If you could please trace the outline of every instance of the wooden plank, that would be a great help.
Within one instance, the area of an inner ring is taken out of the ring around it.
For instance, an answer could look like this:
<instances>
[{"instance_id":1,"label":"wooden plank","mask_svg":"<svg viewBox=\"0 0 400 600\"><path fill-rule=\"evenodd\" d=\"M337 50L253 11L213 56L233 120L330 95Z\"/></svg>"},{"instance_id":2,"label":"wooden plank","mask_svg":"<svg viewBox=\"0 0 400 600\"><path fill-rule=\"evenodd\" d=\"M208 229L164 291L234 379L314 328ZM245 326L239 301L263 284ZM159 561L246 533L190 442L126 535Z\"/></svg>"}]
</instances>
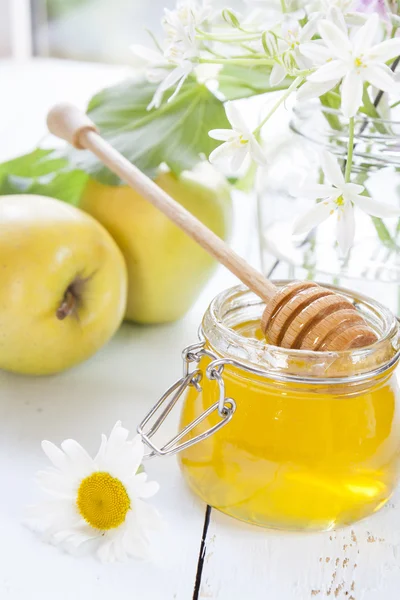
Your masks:
<instances>
[{"instance_id":1,"label":"wooden plank","mask_svg":"<svg viewBox=\"0 0 400 600\"><path fill-rule=\"evenodd\" d=\"M204 505L186 489L175 459L155 459L145 464L150 477L160 482L161 490L153 501L166 521L166 528L155 540L156 548L155 563L132 562L112 567L103 567L94 559L86 558L79 561L64 555L58 550L43 544L20 524L25 505L34 502L37 497L33 476L36 471L47 466L47 460L39 447L41 440L46 438L58 443L68 437L75 438L94 453L102 431L108 432L118 418L132 430L159 396L181 372L180 353L170 349L181 348L195 337L199 318L194 314L180 324L148 329L125 325L109 346L87 363L65 374L48 378L26 378L0 372L0 468L3 492L0 496L0 528L2 540L0 547L0 597L15 600L22 598L49 600L55 597L59 600L92 598L92 590L98 589L97 597L101 599L116 595L126 598L129 591L144 600L186 600L192 596L204 515ZM176 430L178 413L166 425L165 436L169 437Z\"/></svg>"},{"instance_id":2,"label":"wooden plank","mask_svg":"<svg viewBox=\"0 0 400 600\"><path fill-rule=\"evenodd\" d=\"M333 532L314 534L296 534L267 530L239 523L213 510L208 534L206 556L199 598L203 600L208 599L229 600L238 598L289 600L326 599L337 600L397 600L400 578L400 493L376 515L353 526Z\"/></svg>"}]
</instances>

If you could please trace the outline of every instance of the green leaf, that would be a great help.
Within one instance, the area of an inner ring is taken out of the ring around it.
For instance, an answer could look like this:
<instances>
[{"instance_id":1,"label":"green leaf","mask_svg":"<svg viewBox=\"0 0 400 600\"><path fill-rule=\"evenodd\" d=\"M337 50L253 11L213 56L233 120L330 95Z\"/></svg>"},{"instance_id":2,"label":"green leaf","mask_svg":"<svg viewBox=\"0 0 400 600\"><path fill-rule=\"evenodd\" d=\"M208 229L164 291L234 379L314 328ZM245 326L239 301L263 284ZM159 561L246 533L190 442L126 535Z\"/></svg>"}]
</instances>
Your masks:
<instances>
[{"instance_id":1,"label":"green leaf","mask_svg":"<svg viewBox=\"0 0 400 600\"><path fill-rule=\"evenodd\" d=\"M373 119L372 125L376 128L377 131L383 135L385 135L389 133L384 123L380 123L382 118L379 113L376 107L370 98L368 91L368 88L365 84L363 92L363 107L359 110Z\"/></svg>"},{"instance_id":2,"label":"green leaf","mask_svg":"<svg viewBox=\"0 0 400 600\"><path fill-rule=\"evenodd\" d=\"M334 91L330 91L320 97L320 101L323 107L330 109L337 110L341 107L341 98L340 94ZM342 130L342 125L339 117L335 114L327 111L323 111L324 116L333 130Z\"/></svg>"},{"instance_id":3,"label":"green leaf","mask_svg":"<svg viewBox=\"0 0 400 600\"><path fill-rule=\"evenodd\" d=\"M399 250L397 245L390 234L390 233L382 219L375 217L370 217L373 223L379 238L383 245L393 250Z\"/></svg>"},{"instance_id":4,"label":"green leaf","mask_svg":"<svg viewBox=\"0 0 400 600\"><path fill-rule=\"evenodd\" d=\"M205 155L206 159L220 142L211 139L208 134L210 129L230 127L225 112L223 102L215 97L205 86L191 78L186 81L178 95L171 102L167 101L171 94L166 94L164 101L159 109L148 111L147 108L153 97L157 86L145 80L129 80L104 90L93 97L88 106L88 114L97 125L103 137L107 140L132 163L151 177L155 177L161 163L165 163L178 176L182 171L192 169ZM121 181L88 152L72 151L69 156L75 166L105 184L116 185Z\"/></svg>"},{"instance_id":5,"label":"green leaf","mask_svg":"<svg viewBox=\"0 0 400 600\"><path fill-rule=\"evenodd\" d=\"M271 87L269 82L270 78L271 68L267 66L259 66L249 67L230 65L225 65L220 72L218 77L219 81L219 90L227 100L233 100L275 91L286 90L290 85L293 80L286 78L279 86Z\"/></svg>"},{"instance_id":6,"label":"green leaf","mask_svg":"<svg viewBox=\"0 0 400 600\"><path fill-rule=\"evenodd\" d=\"M29 194L35 194L53 197L72 204L78 204L83 188L87 181L88 175L81 171L68 169L68 164L65 158L59 158L53 150L37 149L30 153L0 164L0 195Z\"/></svg>"},{"instance_id":7,"label":"green leaf","mask_svg":"<svg viewBox=\"0 0 400 600\"><path fill-rule=\"evenodd\" d=\"M50 150L41 149L37 148L32 152L0 164L0 179L4 176L10 174L21 177L34 178L50 174L66 166L66 162L64 158L59 158L55 156L54 151Z\"/></svg>"}]
</instances>

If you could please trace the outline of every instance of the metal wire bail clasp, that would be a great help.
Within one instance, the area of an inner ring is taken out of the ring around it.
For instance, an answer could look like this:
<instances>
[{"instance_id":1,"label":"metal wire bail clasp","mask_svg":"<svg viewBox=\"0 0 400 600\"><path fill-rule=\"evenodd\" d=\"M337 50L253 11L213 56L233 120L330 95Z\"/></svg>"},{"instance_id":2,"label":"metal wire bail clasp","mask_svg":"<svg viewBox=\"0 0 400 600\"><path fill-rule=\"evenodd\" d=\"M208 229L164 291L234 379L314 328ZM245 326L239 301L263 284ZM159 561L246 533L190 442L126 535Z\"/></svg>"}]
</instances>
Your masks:
<instances>
[{"instance_id":1,"label":"metal wire bail clasp","mask_svg":"<svg viewBox=\"0 0 400 600\"><path fill-rule=\"evenodd\" d=\"M225 397L225 385L222 375L224 364L212 353L204 348L204 342L187 347L183 352L184 372L183 377L171 386L146 416L137 428L137 432L141 436L142 440L151 450L144 458L150 458L157 455L162 456L173 455L208 438L219 430L230 421L236 409L236 405L233 399ZM193 386L198 392L202 392L201 382L203 375L202 371L196 367L194 370L190 371L190 364L198 365L203 356L208 356L213 359L206 371L206 378L217 381L219 388L219 400L188 425L161 448L155 445L151 439L160 428L179 400L188 387ZM183 439L195 428L217 410L221 419L216 425L191 439L178 443Z\"/></svg>"}]
</instances>

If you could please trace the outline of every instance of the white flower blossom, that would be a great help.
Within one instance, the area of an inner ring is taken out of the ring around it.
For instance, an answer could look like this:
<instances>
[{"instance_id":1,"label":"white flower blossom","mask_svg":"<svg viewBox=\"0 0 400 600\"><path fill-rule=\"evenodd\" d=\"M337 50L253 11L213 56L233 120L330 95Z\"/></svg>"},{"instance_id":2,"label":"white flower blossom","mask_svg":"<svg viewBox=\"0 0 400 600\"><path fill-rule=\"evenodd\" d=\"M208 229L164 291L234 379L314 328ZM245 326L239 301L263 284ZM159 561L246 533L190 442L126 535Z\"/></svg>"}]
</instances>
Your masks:
<instances>
[{"instance_id":1,"label":"white flower blossom","mask_svg":"<svg viewBox=\"0 0 400 600\"><path fill-rule=\"evenodd\" d=\"M174 10L164 9L163 27L167 35L167 39L171 42L181 41L187 37L192 35L193 30L203 24L212 14L211 0L204 0L200 3L195 0L180 0Z\"/></svg>"},{"instance_id":2,"label":"white flower blossom","mask_svg":"<svg viewBox=\"0 0 400 600\"><path fill-rule=\"evenodd\" d=\"M238 110L233 103L229 102L225 105L226 114L233 129L218 129L209 131L209 136L214 139L225 142L212 152L209 158L211 163L217 164L230 158L231 164L232 171L238 171L248 155L259 165L266 165L266 159L262 148L256 139L252 131L247 127Z\"/></svg>"},{"instance_id":3,"label":"white flower blossom","mask_svg":"<svg viewBox=\"0 0 400 600\"><path fill-rule=\"evenodd\" d=\"M281 38L278 43L278 50L280 57L273 67L270 77L270 85L277 86L283 81L287 74L291 74L292 67L302 68L306 67L304 59L300 51L300 46L305 43L311 40L317 29L317 19L311 19L303 28L300 23L291 17L285 16L283 19L281 29Z\"/></svg>"},{"instance_id":4,"label":"white flower blossom","mask_svg":"<svg viewBox=\"0 0 400 600\"><path fill-rule=\"evenodd\" d=\"M312 8L317 11L321 11L322 13L326 13L333 7L338 8L344 15L354 10L356 10L356 6L357 0L317 0L312 4Z\"/></svg>"},{"instance_id":5,"label":"white flower blossom","mask_svg":"<svg viewBox=\"0 0 400 600\"><path fill-rule=\"evenodd\" d=\"M275 17L282 17L282 4L281 0L245 0L246 3L257 8L265 10L271 13L275 13ZM285 0L285 14L290 16L291 18L299 20L304 18L306 14L304 7L304 2L301 0Z\"/></svg>"},{"instance_id":6,"label":"white flower blossom","mask_svg":"<svg viewBox=\"0 0 400 600\"><path fill-rule=\"evenodd\" d=\"M324 151L322 158L322 170L328 183L311 185L305 185L300 192L303 196L321 200L308 212L297 220L294 227L294 234L306 234L335 213L337 217L337 240L342 254L346 256L353 243L355 230L354 205L368 214L379 218L399 216L400 210L384 203L378 202L367 196L362 195L365 190L364 186L352 183L346 183L338 161L331 153Z\"/></svg>"},{"instance_id":7,"label":"white flower blossom","mask_svg":"<svg viewBox=\"0 0 400 600\"><path fill-rule=\"evenodd\" d=\"M178 93L189 75L195 70L199 63L200 49L196 36L196 28L203 24L210 16L212 12L211 0L204 0L200 3L195 0L180 0L177 5L176 9L172 10L165 9L163 25L166 36L161 50L155 51L140 45L132 45L131 49L136 58L136 66L143 70L148 81L160 83L147 110L160 107L165 91L177 86L169 100L171 101Z\"/></svg>"},{"instance_id":8,"label":"white flower blossom","mask_svg":"<svg viewBox=\"0 0 400 600\"><path fill-rule=\"evenodd\" d=\"M38 473L38 480L42 489L50 498L42 504L30 508L27 524L30 528L41 533L49 543L61 546L65 551L75 554L83 550L96 550L99 558L104 562L112 562L132 557L144 558L148 556L149 546L149 531L159 528L161 522L157 511L143 500L155 495L159 487L156 482L148 482L146 473L140 471L145 449L140 437L136 436L132 441L128 441L129 432L118 421L108 439L103 435L99 451L94 459L74 440L65 440L60 448L47 441L42 442L42 448L52 464L52 468Z\"/></svg>"},{"instance_id":9,"label":"white flower blossom","mask_svg":"<svg viewBox=\"0 0 400 600\"><path fill-rule=\"evenodd\" d=\"M150 50L144 46L136 45L131 46L131 50L135 56L145 67L146 78L150 81L160 83L147 110L160 107L165 92L176 85L176 89L169 99L170 102L179 92L187 78L194 70L198 64L199 48L193 33L191 37L189 34L180 41L177 41L169 45L163 53Z\"/></svg>"},{"instance_id":10,"label":"white flower blossom","mask_svg":"<svg viewBox=\"0 0 400 600\"><path fill-rule=\"evenodd\" d=\"M300 97L311 93L316 96L324 94L341 82L342 111L345 116L350 118L355 115L362 104L363 84L367 82L386 92L392 92L395 86L394 74L385 63L400 53L400 38L390 39L374 45L374 41L380 21L377 14L373 14L362 27L358 29L351 39L343 30L330 21L324 20L319 23L318 30L323 41L324 45L317 41L301 45L300 52L314 63L319 68L307 78L307 82L300 91ZM320 66L322 59L325 63ZM311 91L308 84L312 84Z\"/></svg>"}]
</instances>

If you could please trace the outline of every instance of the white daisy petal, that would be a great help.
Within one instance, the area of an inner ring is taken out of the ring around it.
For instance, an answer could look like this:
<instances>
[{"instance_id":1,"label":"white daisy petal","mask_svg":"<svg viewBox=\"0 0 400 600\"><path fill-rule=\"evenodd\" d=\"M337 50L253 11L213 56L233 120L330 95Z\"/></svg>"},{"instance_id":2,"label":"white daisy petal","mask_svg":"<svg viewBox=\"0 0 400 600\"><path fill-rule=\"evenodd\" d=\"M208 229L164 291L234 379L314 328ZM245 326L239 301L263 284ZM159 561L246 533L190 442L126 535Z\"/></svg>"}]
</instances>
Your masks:
<instances>
[{"instance_id":1,"label":"white daisy petal","mask_svg":"<svg viewBox=\"0 0 400 600\"><path fill-rule=\"evenodd\" d=\"M341 253L345 256L347 255L350 249L353 244L355 231L355 227L354 210L350 202L342 210L338 211L338 216L336 233L339 246Z\"/></svg>"},{"instance_id":2,"label":"white daisy petal","mask_svg":"<svg viewBox=\"0 0 400 600\"><path fill-rule=\"evenodd\" d=\"M363 54L371 48L371 42L373 42L376 34L379 23L379 17L377 13L373 13L368 19L366 23L355 33L353 40L353 50L356 55Z\"/></svg>"},{"instance_id":3,"label":"white daisy petal","mask_svg":"<svg viewBox=\"0 0 400 600\"><path fill-rule=\"evenodd\" d=\"M61 447L64 452L70 461L74 462L79 465L79 472L93 470L94 463L93 460L82 446L74 440L69 439L62 442Z\"/></svg>"},{"instance_id":4,"label":"white daisy petal","mask_svg":"<svg viewBox=\"0 0 400 600\"><path fill-rule=\"evenodd\" d=\"M342 95L342 111L345 117L349 118L354 117L362 104L363 86L363 80L361 75L357 71L353 70L346 74L343 80L341 91Z\"/></svg>"},{"instance_id":5,"label":"white daisy petal","mask_svg":"<svg viewBox=\"0 0 400 600\"><path fill-rule=\"evenodd\" d=\"M155 495L159 490L159 484L153 481L149 482L145 480L147 480L147 473L141 473L132 478L132 479L127 486L128 494L131 496L141 498L149 498Z\"/></svg>"},{"instance_id":6,"label":"white daisy petal","mask_svg":"<svg viewBox=\"0 0 400 600\"><path fill-rule=\"evenodd\" d=\"M42 449L46 455L55 467L61 470L65 470L68 466L68 462L64 452L51 442L44 440L41 445Z\"/></svg>"},{"instance_id":7,"label":"white daisy petal","mask_svg":"<svg viewBox=\"0 0 400 600\"><path fill-rule=\"evenodd\" d=\"M94 536L90 536L84 533L77 531L74 532L63 541L62 546L65 551L70 554L76 557L84 556L97 551L101 539L99 535Z\"/></svg>"},{"instance_id":8,"label":"white daisy petal","mask_svg":"<svg viewBox=\"0 0 400 600\"><path fill-rule=\"evenodd\" d=\"M98 551L97 550L97 555L99 559L103 564L115 562L114 557L112 545L111 541L107 539L100 545Z\"/></svg>"},{"instance_id":9,"label":"white daisy petal","mask_svg":"<svg viewBox=\"0 0 400 600\"><path fill-rule=\"evenodd\" d=\"M119 534L119 536L114 538L113 543L113 547L116 559L119 562L126 562L128 558L128 554L125 548L124 539L125 530L124 532Z\"/></svg>"},{"instance_id":10,"label":"white daisy petal","mask_svg":"<svg viewBox=\"0 0 400 600\"><path fill-rule=\"evenodd\" d=\"M146 531L158 531L162 529L164 525L159 513L155 507L150 504L146 503L139 499L136 499L135 512L136 524L140 531L142 535L146 534Z\"/></svg>"},{"instance_id":11,"label":"white daisy petal","mask_svg":"<svg viewBox=\"0 0 400 600\"><path fill-rule=\"evenodd\" d=\"M309 211L305 214L301 216L296 220L293 231L295 235L305 234L324 221L328 218L334 209L334 205L330 202L324 201L317 204Z\"/></svg>"},{"instance_id":12,"label":"white daisy petal","mask_svg":"<svg viewBox=\"0 0 400 600\"><path fill-rule=\"evenodd\" d=\"M71 502L67 499L60 499L56 500L52 499L37 505L34 505L26 507L25 514L26 518L30 519L34 519L49 516L62 514L66 512L69 513L71 510Z\"/></svg>"},{"instance_id":13,"label":"white daisy petal","mask_svg":"<svg viewBox=\"0 0 400 600\"><path fill-rule=\"evenodd\" d=\"M321 158L321 162L322 168L328 180L335 186L341 186L345 183L344 176L342 172L341 168L337 159L333 154L325 150L322 153Z\"/></svg>"},{"instance_id":14,"label":"white daisy petal","mask_svg":"<svg viewBox=\"0 0 400 600\"><path fill-rule=\"evenodd\" d=\"M382 202L377 201L368 196L355 195L351 195L350 198L352 202L365 212L370 215L376 217L381 218L400 217L400 210L398 207L392 206Z\"/></svg>"},{"instance_id":15,"label":"white daisy petal","mask_svg":"<svg viewBox=\"0 0 400 600\"><path fill-rule=\"evenodd\" d=\"M99 461L104 459L104 457L107 445L107 438L103 433L101 436L101 442L99 450L94 459L95 463Z\"/></svg>"},{"instance_id":16,"label":"white daisy petal","mask_svg":"<svg viewBox=\"0 0 400 600\"><path fill-rule=\"evenodd\" d=\"M125 428L123 428L121 423L122 422L118 421L113 428L108 439L107 444L108 448L114 448L126 442L129 435L129 431Z\"/></svg>"},{"instance_id":17,"label":"white daisy petal","mask_svg":"<svg viewBox=\"0 0 400 600\"><path fill-rule=\"evenodd\" d=\"M134 476L142 463L144 454L144 446L140 436L136 436L132 442L126 443L123 448L115 452L114 456L107 458L103 463L99 463L102 469L108 471L116 477L122 479Z\"/></svg>"},{"instance_id":18,"label":"white daisy petal","mask_svg":"<svg viewBox=\"0 0 400 600\"><path fill-rule=\"evenodd\" d=\"M48 470L38 472L36 476L37 483L38 483L42 490L54 496L71 498L74 497L73 480L60 471L54 471Z\"/></svg>"},{"instance_id":19,"label":"white daisy petal","mask_svg":"<svg viewBox=\"0 0 400 600\"><path fill-rule=\"evenodd\" d=\"M318 26L318 30L327 47L333 52L333 56L337 56L344 60L348 58L352 50L352 47L348 37L342 30L333 23L323 19Z\"/></svg>"},{"instance_id":20,"label":"white daisy petal","mask_svg":"<svg viewBox=\"0 0 400 600\"><path fill-rule=\"evenodd\" d=\"M150 542L149 538L138 526L138 521L137 516L133 512L128 515L126 523L127 527L123 540L125 549L129 556L141 559L146 559L150 558Z\"/></svg>"}]
</instances>

